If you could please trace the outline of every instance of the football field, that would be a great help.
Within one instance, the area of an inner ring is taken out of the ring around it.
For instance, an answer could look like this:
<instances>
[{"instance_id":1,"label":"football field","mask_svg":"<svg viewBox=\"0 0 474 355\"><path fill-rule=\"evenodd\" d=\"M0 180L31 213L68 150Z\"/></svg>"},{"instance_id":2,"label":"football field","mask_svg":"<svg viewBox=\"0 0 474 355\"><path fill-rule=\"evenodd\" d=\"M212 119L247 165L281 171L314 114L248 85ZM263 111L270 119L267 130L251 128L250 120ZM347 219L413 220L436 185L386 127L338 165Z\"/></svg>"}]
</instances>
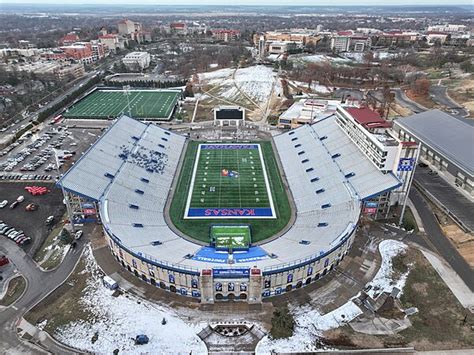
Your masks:
<instances>
[{"instance_id":1,"label":"football field","mask_svg":"<svg viewBox=\"0 0 474 355\"><path fill-rule=\"evenodd\" d=\"M172 90L131 90L127 93L122 90L98 90L93 92L69 108L63 115L67 118L74 118L79 119L83 118L96 119L107 119L119 117L122 114L127 114L134 118L149 119L169 119L180 95L180 91ZM131 106L129 111L128 103Z\"/></svg>"},{"instance_id":2,"label":"football field","mask_svg":"<svg viewBox=\"0 0 474 355\"><path fill-rule=\"evenodd\" d=\"M223 218L276 218L272 194L270 187L262 151L259 144L200 144L197 150L192 177L187 199L184 218L206 219Z\"/></svg>"}]
</instances>

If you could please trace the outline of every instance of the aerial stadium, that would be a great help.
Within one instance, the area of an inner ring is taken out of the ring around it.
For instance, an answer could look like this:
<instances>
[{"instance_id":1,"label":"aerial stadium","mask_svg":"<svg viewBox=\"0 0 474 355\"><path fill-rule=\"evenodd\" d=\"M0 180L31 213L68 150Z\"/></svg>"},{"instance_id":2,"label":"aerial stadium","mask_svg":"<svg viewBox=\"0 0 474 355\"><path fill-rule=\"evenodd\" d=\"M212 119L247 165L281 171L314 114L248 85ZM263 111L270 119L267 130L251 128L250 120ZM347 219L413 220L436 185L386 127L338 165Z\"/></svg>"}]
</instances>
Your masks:
<instances>
[{"instance_id":1,"label":"aerial stadium","mask_svg":"<svg viewBox=\"0 0 474 355\"><path fill-rule=\"evenodd\" d=\"M402 185L403 175L394 173L400 157L400 143L377 134L377 148L386 151L380 155L380 163L363 152L344 124L353 117L342 107L337 114L271 137L267 141L235 142L216 142L196 141L153 124L138 121L122 114L57 183L66 191L73 210L73 219L79 222L100 219L111 252L120 264L145 282L162 289L185 296L197 298L203 303L231 300L259 303L265 298L277 296L316 282L334 269L349 251L361 216L371 202Z\"/></svg>"}]
</instances>

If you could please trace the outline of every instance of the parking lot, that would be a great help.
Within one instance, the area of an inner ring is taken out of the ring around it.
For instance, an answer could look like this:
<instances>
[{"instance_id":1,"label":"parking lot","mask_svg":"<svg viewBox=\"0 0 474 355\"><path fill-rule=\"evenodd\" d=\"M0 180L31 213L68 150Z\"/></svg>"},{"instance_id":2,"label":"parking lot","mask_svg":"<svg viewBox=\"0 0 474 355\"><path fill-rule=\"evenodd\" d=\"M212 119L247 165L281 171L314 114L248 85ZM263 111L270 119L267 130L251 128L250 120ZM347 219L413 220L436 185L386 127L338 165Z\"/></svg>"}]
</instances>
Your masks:
<instances>
[{"instance_id":1,"label":"parking lot","mask_svg":"<svg viewBox=\"0 0 474 355\"><path fill-rule=\"evenodd\" d=\"M42 129L39 128L33 129L7 148L0 151L0 180L43 181L54 181L58 174L55 154L57 155L59 164L61 171L65 171L72 162L78 159L81 154L95 141L101 133L101 129L91 128L77 128L76 125L69 126L66 121L55 125L44 125Z\"/></svg>"},{"instance_id":2,"label":"parking lot","mask_svg":"<svg viewBox=\"0 0 474 355\"><path fill-rule=\"evenodd\" d=\"M66 209L63 203L63 197L60 189L54 186L54 183L35 183L13 182L0 182L0 202L7 200L8 204L0 210L0 220L17 230L22 230L26 236L32 238L31 243L23 247L28 254L32 256L41 245L44 239L55 223L59 221L65 213ZM25 190L25 186L42 186L46 187L51 191L46 194L39 196L34 196ZM14 209L10 209L9 205L19 197L17 196L24 196L24 201L18 204ZM37 211L26 211L25 207L31 203L38 205ZM47 226L45 223L47 217L52 215L55 217L53 225ZM1 234L0 238L7 238Z\"/></svg>"}]
</instances>

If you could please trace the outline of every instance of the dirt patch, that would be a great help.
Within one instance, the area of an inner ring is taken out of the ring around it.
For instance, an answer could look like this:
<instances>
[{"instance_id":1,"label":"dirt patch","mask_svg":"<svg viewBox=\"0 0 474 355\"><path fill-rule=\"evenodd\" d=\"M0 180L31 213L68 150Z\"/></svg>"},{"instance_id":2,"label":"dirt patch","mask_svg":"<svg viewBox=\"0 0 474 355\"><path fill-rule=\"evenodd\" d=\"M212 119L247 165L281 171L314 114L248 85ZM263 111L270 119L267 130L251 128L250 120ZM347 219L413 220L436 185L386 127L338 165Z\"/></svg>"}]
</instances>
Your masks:
<instances>
[{"instance_id":1,"label":"dirt patch","mask_svg":"<svg viewBox=\"0 0 474 355\"><path fill-rule=\"evenodd\" d=\"M428 97L430 96L423 96L415 94L413 91L409 90L407 90L406 93L407 97L412 100L422 105L427 108L435 108L438 106Z\"/></svg>"},{"instance_id":2,"label":"dirt patch","mask_svg":"<svg viewBox=\"0 0 474 355\"><path fill-rule=\"evenodd\" d=\"M441 227L444 233L451 241L458 251L470 266L474 268L474 233L466 233L455 224L446 225Z\"/></svg>"},{"instance_id":3,"label":"dirt patch","mask_svg":"<svg viewBox=\"0 0 474 355\"><path fill-rule=\"evenodd\" d=\"M5 296L0 300L0 305L3 306L8 306L14 303L23 293L26 288L26 281L23 276L18 276L10 280Z\"/></svg>"},{"instance_id":4,"label":"dirt patch","mask_svg":"<svg viewBox=\"0 0 474 355\"><path fill-rule=\"evenodd\" d=\"M427 296L428 294L428 289L429 285L427 283L423 282L421 283L414 283L412 286L412 287L414 291L419 293L423 296Z\"/></svg>"},{"instance_id":5,"label":"dirt patch","mask_svg":"<svg viewBox=\"0 0 474 355\"><path fill-rule=\"evenodd\" d=\"M474 118L474 79L467 79L463 80L454 80L450 82L445 82L448 86L448 94L453 100L462 105L467 109L468 109L470 114L469 117Z\"/></svg>"},{"instance_id":6,"label":"dirt patch","mask_svg":"<svg viewBox=\"0 0 474 355\"><path fill-rule=\"evenodd\" d=\"M440 350L470 348L474 345L474 332L471 327L474 326L474 316L462 307L446 285L429 263L419 251L410 248L402 261L413 264L400 300L402 308L417 307L420 312L410 317L413 326L393 336L379 336L357 333L348 326L340 328L336 331L325 332L325 341L329 342L341 337L341 332L353 342L353 348L371 348L406 346L413 346L417 350Z\"/></svg>"}]
</instances>

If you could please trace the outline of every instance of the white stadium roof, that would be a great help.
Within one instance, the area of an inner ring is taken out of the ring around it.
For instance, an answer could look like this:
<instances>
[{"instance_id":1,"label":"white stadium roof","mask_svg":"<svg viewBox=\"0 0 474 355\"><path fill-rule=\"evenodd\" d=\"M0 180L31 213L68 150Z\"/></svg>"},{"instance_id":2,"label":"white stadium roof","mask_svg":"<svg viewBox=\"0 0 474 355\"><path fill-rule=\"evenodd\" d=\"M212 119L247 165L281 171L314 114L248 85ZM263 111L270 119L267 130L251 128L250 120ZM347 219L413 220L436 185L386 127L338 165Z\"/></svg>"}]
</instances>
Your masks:
<instances>
[{"instance_id":1,"label":"white stadium roof","mask_svg":"<svg viewBox=\"0 0 474 355\"><path fill-rule=\"evenodd\" d=\"M125 249L143 258L181 270L198 270L227 265L192 259L186 256L195 254L203 247L179 236L165 222L164 211L173 179L178 175L177 166L186 142L186 138L153 125L140 122L122 115L64 176L59 182L66 190L99 202L102 221L105 228ZM234 264L235 267L259 267L266 271L274 270L318 256L336 247L355 228L361 210L362 200L396 187L401 184L394 175L381 173L362 153L336 123L333 116L312 125L307 125L273 138L296 206L296 220L289 230L280 237L261 246L266 253L273 256L261 260Z\"/></svg>"}]
</instances>

